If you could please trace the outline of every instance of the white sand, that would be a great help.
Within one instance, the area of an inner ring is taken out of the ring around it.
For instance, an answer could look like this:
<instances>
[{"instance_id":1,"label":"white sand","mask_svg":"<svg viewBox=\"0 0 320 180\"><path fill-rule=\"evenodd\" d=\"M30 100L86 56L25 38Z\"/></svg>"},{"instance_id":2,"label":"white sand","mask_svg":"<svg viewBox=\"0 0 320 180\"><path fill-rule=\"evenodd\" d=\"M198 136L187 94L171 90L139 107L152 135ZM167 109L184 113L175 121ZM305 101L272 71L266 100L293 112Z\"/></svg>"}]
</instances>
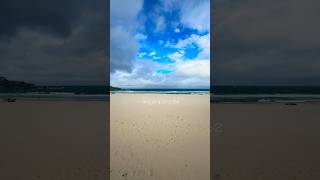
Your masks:
<instances>
[{"instance_id":1,"label":"white sand","mask_svg":"<svg viewBox=\"0 0 320 180\"><path fill-rule=\"evenodd\" d=\"M210 110L209 95L180 95L158 94L112 94L110 107L111 109L111 144L111 180L125 179L136 180L151 180L155 179L160 180L209 180L210 170L210 150L209 118Z\"/></svg>"}]
</instances>

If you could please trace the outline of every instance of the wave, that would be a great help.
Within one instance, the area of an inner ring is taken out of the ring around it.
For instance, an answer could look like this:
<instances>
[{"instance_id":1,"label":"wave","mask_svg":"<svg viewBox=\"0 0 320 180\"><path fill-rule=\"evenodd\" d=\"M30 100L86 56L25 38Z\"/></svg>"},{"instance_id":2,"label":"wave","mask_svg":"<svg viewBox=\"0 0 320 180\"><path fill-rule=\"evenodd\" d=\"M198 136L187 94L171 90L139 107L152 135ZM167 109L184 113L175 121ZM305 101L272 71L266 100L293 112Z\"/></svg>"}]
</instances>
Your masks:
<instances>
[{"instance_id":1,"label":"wave","mask_svg":"<svg viewBox=\"0 0 320 180\"><path fill-rule=\"evenodd\" d=\"M210 98L212 102L221 103L235 103L239 102L240 103L294 103L313 102L320 102L320 95L318 94L237 94L219 95L211 94Z\"/></svg>"},{"instance_id":2,"label":"wave","mask_svg":"<svg viewBox=\"0 0 320 180\"><path fill-rule=\"evenodd\" d=\"M101 94L79 94L67 92L59 92L41 93L32 92L28 93L0 93L0 98L4 99L7 98L13 98L25 100L62 100L60 101L67 100L72 100L97 101L104 101L109 99L109 97L106 93L105 95Z\"/></svg>"},{"instance_id":3,"label":"wave","mask_svg":"<svg viewBox=\"0 0 320 180\"><path fill-rule=\"evenodd\" d=\"M111 91L111 94L115 94L120 93L118 94L125 93L129 93L146 94L144 93L151 94L199 94L201 95L206 94L210 94L210 91L208 90L125 90L123 91Z\"/></svg>"}]
</instances>

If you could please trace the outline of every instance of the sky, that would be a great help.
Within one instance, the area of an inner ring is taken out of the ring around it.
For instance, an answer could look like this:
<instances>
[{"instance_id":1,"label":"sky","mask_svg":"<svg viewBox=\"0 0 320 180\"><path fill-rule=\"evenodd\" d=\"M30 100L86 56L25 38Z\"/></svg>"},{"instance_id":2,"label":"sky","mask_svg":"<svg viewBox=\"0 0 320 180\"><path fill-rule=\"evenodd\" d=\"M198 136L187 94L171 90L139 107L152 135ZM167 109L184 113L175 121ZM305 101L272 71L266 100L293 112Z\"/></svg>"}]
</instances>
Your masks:
<instances>
[{"instance_id":1,"label":"sky","mask_svg":"<svg viewBox=\"0 0 320 180\"><path fill-rule=\"evenodd\" d=\"M215 35L214 39L215 49L212 70L212 85L316 85L320 85L320 24L318 23L320 16L320 1L316 0L307 0L303 1L297 0L215 0L216 17L213 18Z\"/></svg>"},{"instance_id":2,"label":"sky","mask_svg":"<svg viewBox=\"0 0 320 180\"><path fill-rule=\"evenodd\" d=\"M108 30L109 14L107 1L94 0L90 1L84 0L30 0L26 1L16 0L0 0L0 76L4 76L12 80L20 80L42 85L105 85L108 80L107 62L108 38L107 34Z\"/></svg>"},{"instance_id":3,"label":"sky","mask_svg":"<svg viewBox=\"0 0 320 180\"><path fill-rule=\"evenodd\" d=\"M109 13L107 1L97 0L30 0L26 1L16 0L0 0L0 75L13 80L21 80L43 85L103 85L108 84L109 75L114 86L125 87L169 87L189 88L196 87L208 87L210 74L211 85L320 85L320 25L318 21L320 17L320 1L316 0L217 0L213 1L216 10L215 16L211 18L213 26L214 39L211 43L215 47L215 51L210 53L212 60L209 64L210 55L209 0L199 0L109 0L112 6ZM110 47L110 60L107 56ZM110 20L110 30L107 25ZM108 36L110 31L110 42ZM110 73L108 70L110 62Z\"/></svg>"},{"instance_id":4,"label":"sky","mask_svg":"<svg viewBox=\"0 0 320 180\"><path fill-rule=\"evenodd\" d=\"M111 11L110 24L110 82L112 86L124 88L208 88L210 84L210 1L208 0L111 0L110 7Z\"/></svg>"}]
</instances>

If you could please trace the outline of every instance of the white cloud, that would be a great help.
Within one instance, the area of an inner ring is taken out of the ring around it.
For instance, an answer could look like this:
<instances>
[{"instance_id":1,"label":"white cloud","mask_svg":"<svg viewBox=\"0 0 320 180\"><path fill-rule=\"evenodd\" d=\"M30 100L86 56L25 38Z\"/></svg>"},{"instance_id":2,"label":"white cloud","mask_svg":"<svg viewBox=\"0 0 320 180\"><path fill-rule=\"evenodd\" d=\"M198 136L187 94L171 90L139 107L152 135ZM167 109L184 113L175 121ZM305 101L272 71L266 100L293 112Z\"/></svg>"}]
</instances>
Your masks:
<instances>
[{"instance_id":1,"label":"white cloud","mask_svg":"<svg viewBox=\"0 0 320 180\"><path fill-rule=\"evenodd\" d=\"M164 46L167 47L173 47L174 43L169 41L167 41Z\"/></svg>"},{"instance_id":2,"label":"white cloud","mask_svg":"<svg viewBox=\"0 0 320 180\"><path fill-rule=\"evenodd\" d=\"M197 1L188 1L188 0L183 3L181 11L181 19L182 23L191 28L197 29L198 31L202 32L209 31L210 27L210 2L209 0Z\"/></svg>"},{"instance_id":3,"label":"white cloud","mask_svg":"<svg viewBox=\"0 0 320 180\"><path fill-rule=\"evenodd\" d=\"M140 59L142 60L137 61L134 63L132 72L127 72L119 70L112 74L111 75L111 81L110 81L112 86L127 88L133 88L150 87L155 86L160 83L164 80L157 76L155 76L155 74L157 67L161 67L161 64L148 60Z\"/></svg>"},{"instance_id":4,"label":"white cloud","mask_svg":"<svg viewBox=\"0 0 320 180\"><path fill-rule=\"evenodd\" d=\"M199 53L197 58L206 59L210 59L210 34L206 34L208 35L200 36L196 41L197 46L201 49L201 52Z\"/></svg>"},{"instance_id":5,"label":"white cloud","mask_svg":"<svg viewBox=\"0 0 320 180\"><path fill-rule=\"evenodd\" d=\"M156 53L155 51L152 52L151 53L150 51L149 56L153 56L157 54Z\"/></svg>"},{"instance_id":6,"label":"white cloud","mask_svg":"<svg viewBox=\"0 0 320 180\"><path fill-rule=\"evenodd\" d=\"M131 73L126 72L122 71L117 71L113 74L111 76L111 85L116 87L129 88L146 87L154 85L154 83L152 80L137 76L135 73L138 70L136 70Z\"/></svg>"},{"instance_id":7,"label":"white cloud","mask_svg":"<svg viewBox=\"0 0 320 180\"><path fill-rule=\"evenodd\" d=\"M139 58L143 58L146 54L147 53L143 52L138 55Z\"/></svg>"},{"instance_id":8,"label":"white cloud","mask_svg":"<svg viewBox=\"0 0 320 180\"><path fill-rule=\"evenodd\" d=\"M173 46L174 48L178 48L178 51L168 56L171 59L175 61L175 69L172 75L181 78L181 83L185 83L187 84L192 82L202 86L209 86L210 82L210 35L208 34L203 36L194 34L183 40L179 40L178 43ZM194 46L196 44L199 49L199 54L193 60L184 59L185 52L185 48L190 46Z\"/></svg>"},{"instance_id":9,"label":"white cloud","mask_svg":"<svg viewBox=\"0 0 320 180\"><path fill-rule=\"evenodd\" d=\"M181 31L179 30L181 29L177 28L173 30L175 31L173 32L179 33Z\"/></svg>"},{"instance_id":10,"label":"white cloud","mask_svg":"<svg viewBox=\"0 0 320 180\"><path fill-rule=\"evenodd\" d=\"M161 31L165 30L166 26L165 17L162 16L158 16L156 19L156 26L155 31L158 32L163 32Z\"/></svg>"},{"instance_id":11,"label":"white cloud","mask_svg":"<svg viewBox=\"0 0 320 180\"><path fill-rule=\"evenodd\" d=\"M178 61L182 61L182 59L184 55L184 53L180 52L176 52L167 56L169 57L169 58L177 62Z\"/></svg>"},{"instance_id":12,"label":"white cloud","mask_svg":"<svg viewBox=\"0 0 320 180\"><path fill-rule=\"evenodd\" d=\"M196 45L200 50L200 52L197 58L206 59L210 59L210 34L203 35L203 36L195 34L192 35L185 39L179 40L177 44L173 45L173 47L182 50L188 47Z\"/></svg>"},{"instance_id":13,"label":"white cloud","mask_svg":"<svg viewBox=\"0 0 320 180\"><path fill-rule=\"evenodd\" d=\"M137 61L134 65L132 72L117 71L111 75L111 85L113 86L125 88L157 88L155 87L164 88L198 88L209 87L209 74L208 67L209 69L208 61L201 60L197 61L181 61L175 64L163 64L148 60L142 60ZM155 73L160 69L167 69L174 70L174 72L170 74L159 74Z\"/></svg>"},{"instance_id":14,"label":"white cloud","mask_svg":"<svg viewBox=\"0 0 320 180\"><path fill-rule=\"evenodd\" d=\"M135 35L135 38L138 40L143 40L147 39L147 37L149 36L139 33Z\"/></svg>"},{"instance_id":15,"label":"white cloud","mask_svg":"<svg viewBox=\"0 0 320 180\"><path fill-rule=\"evenodd\" d=\"M182 24L190 28L196 29L201 32L204 32L209 31L210 27L210 0L166 0L162 2L163 10L164 10L168 12L172 11L174 9L180 9L180 13L181 19Z\"/></svg>"},{"instance_id":16,"label":"white cloud","mask_svg":"<svg viewBox=\"0 0 320 180\"><path fill-rule=\"evenodd\" d=\"M210 76L210 61L204 60L195 60L193 61L181 61L177 63L175 72L176 74L176 75L185 77L190 78L195 77L200 78L204 78L208 79Z\"/></svg>"}]
</instances>

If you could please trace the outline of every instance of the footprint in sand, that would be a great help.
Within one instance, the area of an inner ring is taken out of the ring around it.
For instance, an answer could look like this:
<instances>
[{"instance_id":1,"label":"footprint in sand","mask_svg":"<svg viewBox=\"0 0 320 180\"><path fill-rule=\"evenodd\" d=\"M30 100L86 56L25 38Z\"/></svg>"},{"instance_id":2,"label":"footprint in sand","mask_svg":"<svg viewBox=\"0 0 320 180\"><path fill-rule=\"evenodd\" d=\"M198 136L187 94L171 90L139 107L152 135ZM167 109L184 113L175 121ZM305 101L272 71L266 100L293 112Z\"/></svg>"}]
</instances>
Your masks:
<instances>
[{"instance_id":1,"label":"footprint in sand","mask_svg":"<svg viewBox=\"0 0 320 180\"><path fill-rule=\"evenodd\" d=\"M150 170L150 176L153 176L154 175L154 171L152 167Z\"/></svg>"},{"instance_id":2,"label":"footprint in sand","mask_svg":"<svg viewBox=\"0 0 320 180\"><path fill-rule=\"evenodd\" d=\"M78 170L80 172L84 171L83 170L83 168L79 167Z\"/></svg>"},{"instance_id":3,"label":"footprint in sand","mask_svg":"<svg viewBox=\"0 0 320 180\"><path fill-rule=\"evenodd\" d=\"M119 150L115 151L114 155L117 156L118 155L118 151Z\"/></svg>"},{"instance_id":4,"label":"footprint in sand","mask_svg":"<svg viewBox=\"0 0 320 180\"><path fill-rule=\"evenodd\" d=\"M221 178L221 174L215 174L214 177L214 179L218 179Z\"/></svg>"},{"instance_id":5,"label":"footprint in sand","mask_svg":"<svg viewBox=\"0 0 320 180\"><path fill-rule=\"evenodd\" d=\"M39 179L40 179L40 176L37 176L33 178L34 180Z\"/></svg>"}]
</instances>

